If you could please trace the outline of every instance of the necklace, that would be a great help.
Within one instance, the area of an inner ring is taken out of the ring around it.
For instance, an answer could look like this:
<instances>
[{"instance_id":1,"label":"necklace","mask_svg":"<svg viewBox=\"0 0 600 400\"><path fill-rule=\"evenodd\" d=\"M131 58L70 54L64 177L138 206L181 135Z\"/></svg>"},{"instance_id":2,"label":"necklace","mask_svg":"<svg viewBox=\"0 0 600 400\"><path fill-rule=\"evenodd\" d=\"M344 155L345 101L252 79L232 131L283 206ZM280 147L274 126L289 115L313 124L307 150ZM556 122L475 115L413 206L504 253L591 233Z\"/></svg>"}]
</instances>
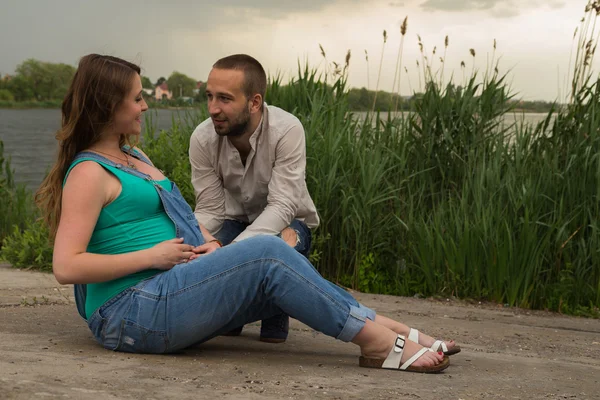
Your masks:
<instances>
[{"instance_id":1,"label":"necklace","mask_svg":"<svg viewBox=\"0 0 600 400\"><path fill-rule=\"evenodd\" d=\"M137 168L135 164L131 161L125 152L122 152L125 157L125 160L117 156L113 155L97 150L92 150L95 152L102 154L115 158L120 161L122 162L124 161L126 166L132 169L137 170Z\"/></svg>"}]
</instances>

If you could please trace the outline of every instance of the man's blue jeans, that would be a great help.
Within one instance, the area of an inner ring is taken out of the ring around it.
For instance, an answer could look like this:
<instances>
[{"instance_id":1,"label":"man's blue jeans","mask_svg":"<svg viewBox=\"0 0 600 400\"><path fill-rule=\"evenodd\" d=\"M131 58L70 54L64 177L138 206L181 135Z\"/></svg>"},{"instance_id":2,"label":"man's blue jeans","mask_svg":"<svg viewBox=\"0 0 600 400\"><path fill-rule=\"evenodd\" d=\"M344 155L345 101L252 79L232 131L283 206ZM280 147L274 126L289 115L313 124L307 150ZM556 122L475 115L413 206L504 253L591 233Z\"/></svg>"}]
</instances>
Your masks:
<instances>
[{"instance_id":1,"label":"man's blue jeans","mask_svg":"<svg viewBox=\"0 0 600 400\"><path fill-rule=\"evenodd\" d=\"M176 351L211 338L248 323L268 318L283 312L325 334L347 342L352 340L363 327L367 318L373 320L376 312L359 304L349 293L323 278L305 258L276 236L257 236L225 247L147 279L115 296L92 314L87 323L96 339L107 349L130 352L162 353Z\"/></svg>"},{"instance_id":2,"label":"man's blue jeans","mask_svg":"<svg viewBox=\"0 0 600 400\"><path fill-rule=\"evenodd\" d=\"M294 248L298 252L308 258L312 241L312 236L310 228L302 221L298 220L293 220L290 225L290 228L296 232L297 238L297 242ZM230 220L226 219L223 223L222 227L215 236L219 240L221 241L223 245L228 245L250 225L247 223L235 220ZM276 236L281 236L281 234Z\"/></svg>"}]
</instances>

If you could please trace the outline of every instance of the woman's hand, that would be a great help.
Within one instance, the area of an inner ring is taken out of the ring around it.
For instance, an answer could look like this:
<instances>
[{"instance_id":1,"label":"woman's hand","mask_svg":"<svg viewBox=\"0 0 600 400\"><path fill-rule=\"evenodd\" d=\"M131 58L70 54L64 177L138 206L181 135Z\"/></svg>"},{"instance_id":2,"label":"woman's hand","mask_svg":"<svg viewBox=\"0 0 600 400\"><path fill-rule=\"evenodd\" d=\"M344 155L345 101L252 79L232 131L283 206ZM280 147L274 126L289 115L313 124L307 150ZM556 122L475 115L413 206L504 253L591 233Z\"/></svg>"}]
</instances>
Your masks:
<instances>
[{"instance_id":1,"label":"woman's hand","mask_svg":"<svg viewBox=\"0 0 600 400\"><path fill-rule=\"evenodd\" d=\"M195 254L189 258L189 262L197 258L202 255L211 253L216 250L222 247L222 246L221 242L215 239L194 248L192 250Z\"/></svg>"},{"instance_id":2,"label":"woman's hand","mask_svg":"<svg viewBox=\"0 0 600 400\"><path fill-rule=\"evenodd\" d=\"M175 265L187 262L194 255L193 246L183 243L183 238L176 238L170 240L164 241L148 249L151 259L152 268L164 270L169 270Z\"/></svg>"}]
</instances>

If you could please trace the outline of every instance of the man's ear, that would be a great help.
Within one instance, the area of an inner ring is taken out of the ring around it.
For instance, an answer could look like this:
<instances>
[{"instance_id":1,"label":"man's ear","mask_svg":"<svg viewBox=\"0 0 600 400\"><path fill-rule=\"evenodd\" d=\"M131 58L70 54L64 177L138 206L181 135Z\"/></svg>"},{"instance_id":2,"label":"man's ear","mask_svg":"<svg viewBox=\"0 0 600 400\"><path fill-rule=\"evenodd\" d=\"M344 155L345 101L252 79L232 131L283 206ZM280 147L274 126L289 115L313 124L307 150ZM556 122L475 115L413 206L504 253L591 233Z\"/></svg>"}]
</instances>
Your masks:
<instances>
[{"instance_id":1,"label":"man's ear","mask_svg":"<svg viewBox=\"0 0 600 400\"><path fill-rule=\"evenodd\" d=\"M259 94L254 94L250 99L250 111L251 113L255 113L260 111L263 104L263 99L261 95Z\"/></svg>"}]
</instances>

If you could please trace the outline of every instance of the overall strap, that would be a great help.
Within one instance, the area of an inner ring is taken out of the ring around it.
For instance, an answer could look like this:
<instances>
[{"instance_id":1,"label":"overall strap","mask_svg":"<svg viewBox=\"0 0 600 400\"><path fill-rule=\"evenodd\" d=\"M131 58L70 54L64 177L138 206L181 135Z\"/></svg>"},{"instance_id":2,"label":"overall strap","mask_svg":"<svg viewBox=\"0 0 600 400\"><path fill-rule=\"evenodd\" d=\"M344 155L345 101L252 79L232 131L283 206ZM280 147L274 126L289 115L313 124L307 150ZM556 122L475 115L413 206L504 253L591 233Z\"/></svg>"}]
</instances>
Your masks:
<instances>
[{"instance_id":1,"label":"overall strap","mask_svg":"<svg viewBox=\"0 0 600 400\"><path fill-rule=\"evenodd\" d=\"M129 146L125 145L121 149L129 155L136 158L141 161L151 166L154 166L150 160L146 157L139 151Z\"/></svg>"},{"instance_id":2,"label":"overall strap","mask_svg":"<svg viewBox=\"0 0 600 400\"><path fill-rule=\"evenodd\" d=\"M96 153L89 151L84 151L77 154L73 161L73 163L80 160L92 160L109 166L121 170L130 174L146 180L151 180L148 175L141 172L118 163L116 163L105 157ZM139 157L143 157L140 153L130 154L133 156ZM147 158L144 157L144 159L149 161L140 160L149 164L152 165ZM130 155L129 151L126 152Z\"/></svg>"}]
</instances>

